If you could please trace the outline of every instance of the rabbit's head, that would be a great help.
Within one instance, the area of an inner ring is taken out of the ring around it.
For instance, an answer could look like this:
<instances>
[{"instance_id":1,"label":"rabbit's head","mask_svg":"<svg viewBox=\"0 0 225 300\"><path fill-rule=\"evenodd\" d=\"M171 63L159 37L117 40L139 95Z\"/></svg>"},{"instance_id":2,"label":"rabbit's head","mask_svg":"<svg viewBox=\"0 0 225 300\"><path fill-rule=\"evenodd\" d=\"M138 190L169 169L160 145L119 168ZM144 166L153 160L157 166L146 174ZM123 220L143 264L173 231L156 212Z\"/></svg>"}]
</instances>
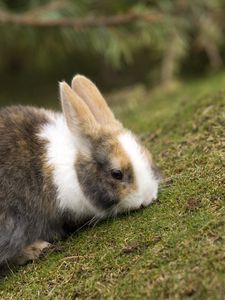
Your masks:
<instances>
[{"instance_id":1,"label":"rabbit's head","mask_svg":"<svg viewBox=\"0 0 225 300\"><path fill-rule=\"evenodd\" d=\"M105 215L110 214L115 214L140 208L144 206L148 206L157 196L159 180L157 174L156 169L151 156L147 149L143 146L135 135L123 127L121 123L115 119L114 115L106 103L103 97L97 88L90 80L83 76L77 74L72 81L72 88L63 81L60 85L61 99L63 111L70 131L77 137L78 142L79 153L74 166L82 190L89 202Z\"/></svg>"}]
</instances>

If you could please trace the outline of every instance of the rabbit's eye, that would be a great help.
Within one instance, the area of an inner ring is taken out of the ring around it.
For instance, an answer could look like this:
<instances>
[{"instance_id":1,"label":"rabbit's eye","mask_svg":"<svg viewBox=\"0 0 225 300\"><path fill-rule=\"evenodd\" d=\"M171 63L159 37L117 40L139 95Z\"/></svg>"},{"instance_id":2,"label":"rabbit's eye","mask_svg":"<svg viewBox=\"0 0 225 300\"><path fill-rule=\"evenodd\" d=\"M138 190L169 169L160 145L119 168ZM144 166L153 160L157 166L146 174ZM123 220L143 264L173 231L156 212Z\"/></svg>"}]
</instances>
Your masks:
<instances>
[{"instance_id":1,"label":"rabbit's eye","mask_svg":"<svg viewBox=\"0 0 225 300\"><path fill-rule=\"evenodd\" d=\"M111 175L114 179L121 180L123 179L123 174L120 170L112 169L111 171Z\"/></svg>"}]
</instances>

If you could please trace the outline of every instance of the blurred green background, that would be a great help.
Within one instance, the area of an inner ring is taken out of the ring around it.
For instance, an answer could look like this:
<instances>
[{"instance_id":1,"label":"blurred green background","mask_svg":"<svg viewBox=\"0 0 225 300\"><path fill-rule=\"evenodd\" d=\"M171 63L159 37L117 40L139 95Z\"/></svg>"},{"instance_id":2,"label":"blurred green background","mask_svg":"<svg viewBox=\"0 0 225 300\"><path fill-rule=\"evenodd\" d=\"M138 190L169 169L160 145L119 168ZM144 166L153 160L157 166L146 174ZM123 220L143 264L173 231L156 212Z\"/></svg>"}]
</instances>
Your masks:
<instances>
[{"instance_id":1,"label":"blurred green background","mask_svg":"<svg viewBox=\"0 0 225 300\"><path fill-rule=\"evenodd\" d=\"M59 242L42 260L27 265L14 272L10 269L9 274L0 285L0 299L187 299L225 299L225 266L224 261L225 239L225 187L225 140L224 136L225 120L225 73L224 69L225 55L225 0L121 0L117 1L101 0L60 0L0 0L0 106L17 103L59 108L57 81L64 80L70 81L75 73L81 73L91 78L105 94L116 115L126 127L137 133L152 154L163 175L158 201L145 210L110 221L82 230L66 241Z\"/></svg>"},{"instance_id":2,"label":"blurred green background","mask_svg":"<svg viewBox=\"0 0 225 300\"><path fill-rule=\"evenodd\" d=\"M190 77L195 78L203 76L209 72L216 72L223 67L225 56L225 2L221 0L144 0L140 1L130 0L111 1L101 0L66 1L48 0L0 0L0 105L19 103L25 103L49 106L55 106L58 97L57 82L63 79L70 81L74 73L82 73L94 80L104 92L114 91L124 87L140 84L148 88L152 88L157 85L167 85L176 80L185 80Z\"/></svg>"}]
</instances>

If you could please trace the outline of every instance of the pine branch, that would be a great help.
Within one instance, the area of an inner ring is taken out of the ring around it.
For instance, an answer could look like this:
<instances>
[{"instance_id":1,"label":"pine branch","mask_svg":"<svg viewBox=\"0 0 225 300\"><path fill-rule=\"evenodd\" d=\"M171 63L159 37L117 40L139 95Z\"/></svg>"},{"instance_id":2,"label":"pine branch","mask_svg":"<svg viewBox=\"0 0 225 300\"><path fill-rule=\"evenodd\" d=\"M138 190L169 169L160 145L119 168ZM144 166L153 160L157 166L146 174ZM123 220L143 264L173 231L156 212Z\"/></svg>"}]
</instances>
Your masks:
<instances>
[{"instance_id":1,"label":"pine branch","mask_svg":"<svg viewBox=\"0 0 225 300\"><path fill-rule=\"evenodd\" d=\"M163 15L159 13L143 14L131 12L126 14L121 14L109 16L89 17L78 18L76 19L70 18L50 19L46 19L39 17L35 16L34 12L22 14L17 14L0 10L0 24L12 24L21 26L42 27L56 27L73 28L79 30L87 28L91 28L103 26L104 27L114 27L124 25L138 21L142 21L150 23L161 22L163 21L164 17Z\"/></svg>"}]
</instances>

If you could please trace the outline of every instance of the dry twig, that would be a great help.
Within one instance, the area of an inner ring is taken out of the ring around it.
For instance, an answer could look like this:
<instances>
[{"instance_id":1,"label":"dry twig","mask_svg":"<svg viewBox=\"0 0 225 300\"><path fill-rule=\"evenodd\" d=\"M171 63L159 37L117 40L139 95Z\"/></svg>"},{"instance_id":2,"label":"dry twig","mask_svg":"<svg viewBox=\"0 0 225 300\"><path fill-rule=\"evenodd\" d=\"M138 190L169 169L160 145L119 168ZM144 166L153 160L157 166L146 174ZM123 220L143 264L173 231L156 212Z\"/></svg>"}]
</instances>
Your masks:
<instances>
[{"instance_id":1,"label":"dry twig","mask_svg":"<svg viewBox=\"0 0 225 300\"><path fill-rule=\"evenodd\" d=\"M124 25L138 21L142 21L151 23L163 21L163 15L158 13L147 14L143 14L131 12L126 14L121 14L110 16L89 17L77 18L78 19L71 18L67 18L53 19L40 17L40 15L33 12L32 11L27 13L21 14L17 14L0 10L0 24L12 24L21 26L44 27L61 27L68 28L70 27L79 30L88 28L101 27L114 27Z\"/></svg>"}]
</instances>

